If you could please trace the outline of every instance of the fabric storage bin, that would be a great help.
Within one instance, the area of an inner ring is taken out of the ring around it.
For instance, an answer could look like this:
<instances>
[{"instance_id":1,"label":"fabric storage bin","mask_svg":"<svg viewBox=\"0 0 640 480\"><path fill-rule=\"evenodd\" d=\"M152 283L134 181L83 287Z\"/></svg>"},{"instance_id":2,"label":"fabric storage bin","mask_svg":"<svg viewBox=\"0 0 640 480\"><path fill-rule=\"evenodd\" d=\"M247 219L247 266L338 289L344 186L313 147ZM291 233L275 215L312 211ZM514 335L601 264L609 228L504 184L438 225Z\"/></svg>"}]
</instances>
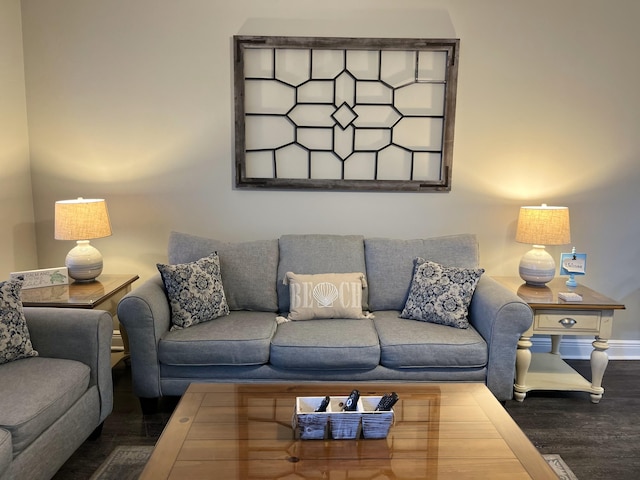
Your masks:
<instances>
[{"instance_id":1,"label":"fabric storage bin","mask_svg":"<svg viewBox=\"0 0 640 480\"><path fill-rule=\"evenodd\" d=\"M294 431L297 437L301 439L323 439L328 438L329 417L332 405L328 404L326 412L318 412L314 411L320 406L325 397L296 397L296 410L293 421Z\"/></svg>"},{"instance_id":2,"label":"fabric storage bin","mask_svg":"<svg viewBox=\"0 0 640 480\"><path fill-rule=\"evenodd\" d=\"M386 438L394 419L394 413L393 409L386 411L374 411L382 396L365 396L360 399L362 406L362 434L365 439L377 439Z\"/></svg>"},{"instance_id":3,"label":"fabric storage bin","mask_svg":"<svg viewBox=\"0 0 640 480\"><path fill-rule=\"evenodd\" d=\"M341 411L349 396L338 396L336 397L331 397L330 405L331 409L331 413L329 413L329 418L331 438L336 439L354 439L359 437L361 425L361 413L363 408L361 399L358 399L356 411Z\"/></svg>"}]
</instances>

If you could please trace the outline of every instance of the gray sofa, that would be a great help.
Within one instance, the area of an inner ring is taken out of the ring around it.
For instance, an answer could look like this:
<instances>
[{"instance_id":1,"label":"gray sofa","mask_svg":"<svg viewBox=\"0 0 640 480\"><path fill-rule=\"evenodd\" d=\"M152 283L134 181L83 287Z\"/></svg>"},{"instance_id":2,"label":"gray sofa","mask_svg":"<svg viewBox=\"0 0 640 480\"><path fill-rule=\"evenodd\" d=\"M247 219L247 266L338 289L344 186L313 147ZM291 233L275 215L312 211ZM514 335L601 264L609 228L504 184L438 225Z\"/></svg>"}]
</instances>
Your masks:
<instances>
[{"instance_id":1,"label":"gray sofa","mask_svg":"<svg viewBox=\"0 0 640 480\"><path fill-rule=\"evenodd\" d=\"M469 309L470 327L466 329L400 318L413 277L414 261L418 256L451 267L478 267L479 253L476 236L469 234L410 240L371 238L354 235L284 235L278 239L230 243L172 231L169 239L168 264L185 264L218 251L222 282L231 314L182 329L171 331L171 309L161 275L151 278L120 301L117 315L128 333L134 394L140 397L143 408L149 408L157 397L181 395L191 382L316 381L346 381L484 382L500 401L512 398L517 341L533 322L532 312L528 305L488 276L482 275L473 295ZM310 274L342 272L364 272L367 280L362 306L375 318L278 322L276 317L285 317L289 311L289 287L282 282L287 272Z\"/></svg>"},{"instance_id":2,"label":"gray sofa","mask_svg":"<svg viewBox=\"0 0 640 480\"><path fill-rule=\"evenodd\" d=\"M113 394L110 353L113 328L111 315L105 311L64 308L25 308L24 312L32 344L39 356L24 358L0 365L0 480L27 480L50 479L82 443L89 437L100 433L103 422L112 410Z\"/></svg>"}]
</instances>

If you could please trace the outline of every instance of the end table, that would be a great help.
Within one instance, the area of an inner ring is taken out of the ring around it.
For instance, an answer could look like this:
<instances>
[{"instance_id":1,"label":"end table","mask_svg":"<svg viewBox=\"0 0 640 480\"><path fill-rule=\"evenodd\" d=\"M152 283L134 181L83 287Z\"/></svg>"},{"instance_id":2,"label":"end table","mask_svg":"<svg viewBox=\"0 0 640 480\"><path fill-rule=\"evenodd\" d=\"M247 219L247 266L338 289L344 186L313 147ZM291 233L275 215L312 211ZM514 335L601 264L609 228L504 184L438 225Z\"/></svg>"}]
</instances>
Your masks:
<instances>
[{"instance_id":1,"label":"end table","mask_svg":"<svg viewBox=\"0 0 640 480\"><path fill-rule=\"evenodd\" d=\"M599 403L604 392L602 381L608 362L608 357L606 351L609 347L608 341L611 335L614 310L625 309L625 306L583 285L568 288L565 278L556 278L543 287L535 287L527 285L518 277L493 277L497 281L515 292L532 308L534 315L533 325L520 337L516 358L516 376L514 388L514 396L517 401L523 401L527 392L534 390L581 391L590 393L592 403ZM593 349L590 358L592 375L590 382L583 377L561 359L559 349L563 334L581 336L594 336ZM551 351L547 353L530 353L532 335L551 335ZM561 292L574 292L582 296L582 300L575 302L564 301L557 296Z\"/></svg>"},{"instance_id":2,"label":"end table","mask_svg":"<svg viewBox=\"0 0 640 480\"><path fill-rule=\"evenodd\" d=\"M140 277L136 275L125 274L121 275L113 274L105 274L100 276L93 282L73 282L67 285L56 285L22 290L21 296L24 307L62 307L106 310L111 314L114 320L114 334L121 334L124 351L119 351L118 347L112 347L112 366L129 357L128 339L123 326L119 324L117 316L117 304L125 295L131 291L131 284Z\"/></svg>"}]
</instances>

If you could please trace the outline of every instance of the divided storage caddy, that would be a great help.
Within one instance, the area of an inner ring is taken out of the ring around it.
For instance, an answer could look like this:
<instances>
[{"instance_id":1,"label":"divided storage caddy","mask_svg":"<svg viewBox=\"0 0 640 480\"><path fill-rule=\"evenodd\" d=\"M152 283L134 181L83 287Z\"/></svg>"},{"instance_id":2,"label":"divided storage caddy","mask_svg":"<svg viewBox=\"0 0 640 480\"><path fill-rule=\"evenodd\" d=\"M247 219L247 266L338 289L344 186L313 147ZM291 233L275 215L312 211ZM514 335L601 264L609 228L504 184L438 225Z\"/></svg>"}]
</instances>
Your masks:
<instances>
[{"instance_id":1,"label":"divided storage caddy","mask_svg":"<svg viewBox=\"0 0 640 480\"><path fill-rule=\"evenodd\" d=\"M342 411L343 406L348 396L332 396L325 412L315 412L325 397L297 397L295 414L293 420L293 426L296 437L304 440L317 439L354 439L362 437L369 439L375 439L386 438L393 422L394 414L393 409L389 411L374 411L382 396L363 396L359 398L356 411Z\"/></svg>"}]
</instances>

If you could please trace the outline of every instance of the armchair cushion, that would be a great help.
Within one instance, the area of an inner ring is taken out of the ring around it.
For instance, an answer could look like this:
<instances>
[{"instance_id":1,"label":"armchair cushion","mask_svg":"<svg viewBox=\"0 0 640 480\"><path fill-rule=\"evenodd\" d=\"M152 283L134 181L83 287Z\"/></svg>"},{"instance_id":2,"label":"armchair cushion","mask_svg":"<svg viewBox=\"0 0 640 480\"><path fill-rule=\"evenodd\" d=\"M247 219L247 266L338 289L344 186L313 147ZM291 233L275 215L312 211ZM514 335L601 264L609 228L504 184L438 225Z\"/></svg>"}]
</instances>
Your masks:
<instances>
[{"instance_id":1,"label":"armchair cushion","mask_svg":"<svg viewBox=\"0 0 640 480\"><path fill-rule=\"evenodd\" d=\"M11 437L10 433L6 430L0 428L0 478L2 477L3 473L7 468L11 462L13 456L12 453L12 444Z\"/></svg>"},{"instance_id":2,"label":"armchair cushion","mask_svg":"<svg viewBox=\"0 0 640 480\"><path fill-rule=\"evenodd\" d=\"M71 360L40 357L22 359L3 366L0 370L0 385L11 385L11 388L3 388L3 392L0 396L0 428L8 430L12 435L13 449L14 453L22 451L37 438L72 406L88 390L90 377L90 367L82 363ZM95 411L95 423L98 423L99 412Z\"/></svg>"},{"instance_id":3,"label":"armchair cushion","mask_svg":"<svg viewBox=\"0 0 640 480\"><path fill-rule=\"evenodd\" d=\"M21 295L23 280L19 279L0 282L0 365L15 360L27 357L37 356L38 352L33 349L22 306Z\"/></svg>"}]
</instances>

